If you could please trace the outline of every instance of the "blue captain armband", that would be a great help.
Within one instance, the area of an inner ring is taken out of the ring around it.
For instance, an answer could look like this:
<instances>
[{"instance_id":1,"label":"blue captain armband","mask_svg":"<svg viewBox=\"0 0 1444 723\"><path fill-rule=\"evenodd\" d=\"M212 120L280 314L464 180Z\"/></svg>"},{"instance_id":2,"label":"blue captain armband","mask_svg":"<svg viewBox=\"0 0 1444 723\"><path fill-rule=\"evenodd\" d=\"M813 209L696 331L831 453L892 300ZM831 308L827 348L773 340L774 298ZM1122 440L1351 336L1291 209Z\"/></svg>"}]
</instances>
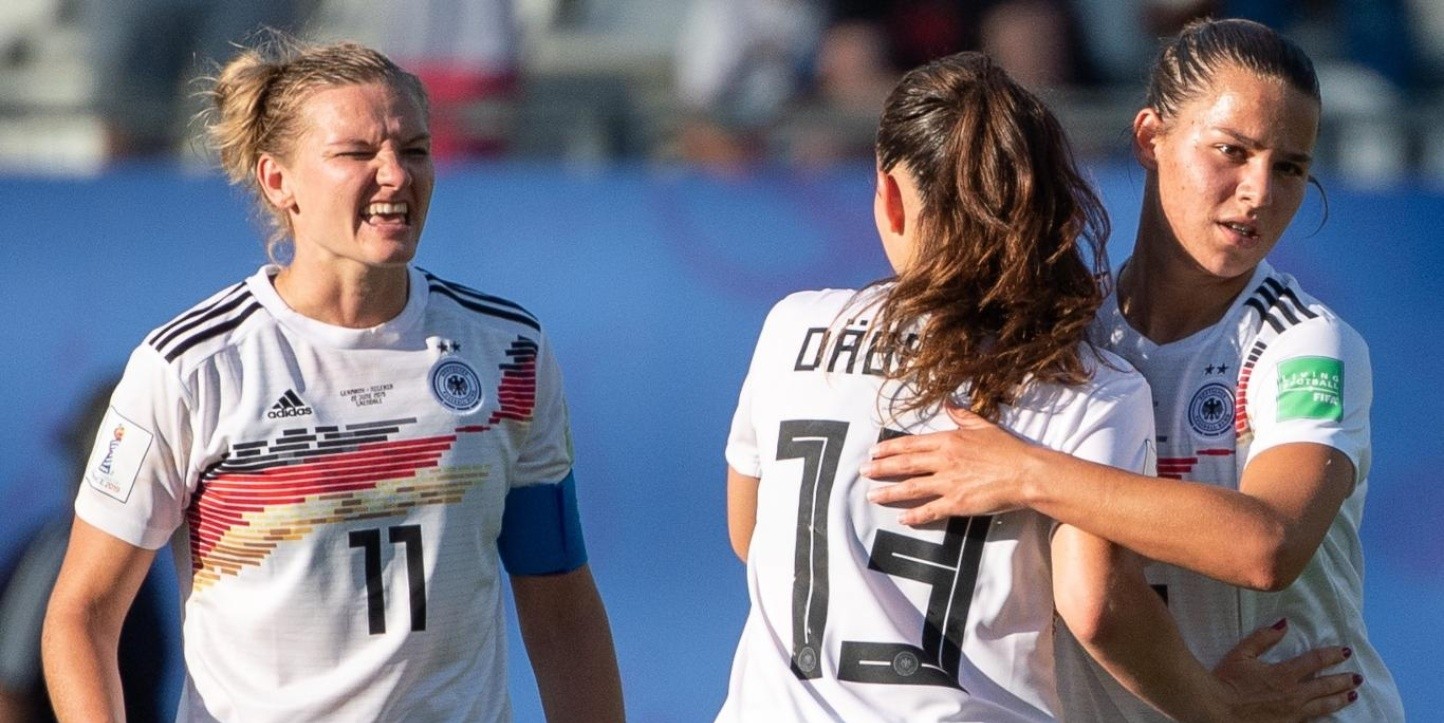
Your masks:
<instances>
[{"instance_id":1,"label":"blue captain armband","mask_svg":"<svg viewBox=\"0 0 1444 723\"><path fill-rule=\"evenodd\" d=\"M514 488L507 494L498 545L501 559L508 573L515 575L542 575L569 572L582 566L587 560L577 504L573 474L569 472L559 483L537 484Z\"/></svg>"}]
</instances>

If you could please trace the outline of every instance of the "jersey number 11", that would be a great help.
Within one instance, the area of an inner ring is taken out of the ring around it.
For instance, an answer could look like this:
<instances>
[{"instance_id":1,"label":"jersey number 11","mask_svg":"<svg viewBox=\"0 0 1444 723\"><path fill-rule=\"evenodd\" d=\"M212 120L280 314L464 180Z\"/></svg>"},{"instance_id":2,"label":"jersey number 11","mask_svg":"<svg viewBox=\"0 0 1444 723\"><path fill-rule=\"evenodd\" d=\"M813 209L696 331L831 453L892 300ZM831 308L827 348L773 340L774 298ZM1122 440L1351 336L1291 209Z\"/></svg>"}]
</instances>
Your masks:
<instances>
[{"instance_id":1,"label":"jersey number 11","mask_svg":"<svg viewBox=\"0 0 1444 723\"><path fill-rule=\"evenodd\" d=\"M386 630L384 584L381 561L381 529L372 528L352 531L349 536L351 548L362 548L364 553L364 567L367 591L369 633L373 635L384 634ZM426 607L424 559L420 525L395 525L388 529L388 541L393 544L401 543L405 550L408 580L411 626L411 631L424 631L426 627Z\"/></svg>"}]
</instances>

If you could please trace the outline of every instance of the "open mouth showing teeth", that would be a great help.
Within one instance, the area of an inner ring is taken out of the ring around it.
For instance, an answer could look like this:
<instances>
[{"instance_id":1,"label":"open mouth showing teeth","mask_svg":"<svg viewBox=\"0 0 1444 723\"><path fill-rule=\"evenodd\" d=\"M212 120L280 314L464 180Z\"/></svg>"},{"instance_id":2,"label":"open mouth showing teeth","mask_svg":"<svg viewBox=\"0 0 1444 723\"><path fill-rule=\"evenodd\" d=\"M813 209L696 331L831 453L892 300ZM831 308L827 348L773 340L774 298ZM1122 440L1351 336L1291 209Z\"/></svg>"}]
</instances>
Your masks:
<instances>
[{"instance_id":1,"label":"open mouth showing teeth","mask_svg":"<svg viewBox=\"0 0 1444 723\"><path fill-rule=\"evenodd\" d=\"M1225 222L1224 226L1245 237L1250 238L1256 238L1258 234L1257 230L1251 226L1237 223Z\"/></svg>"},{"instance_id":2,"label":"open mouth showing teeth","mask_svg":"<svg viewBox=\"0 0 1444 723\"><path fill-rule=\"evenodd\" d=\"M368 205L363 212L363 216L369 223L388 222L396 222L409 223L409 205L405 202L388 203L384 202L376 202Z\"/></svg>"}]
</instances>

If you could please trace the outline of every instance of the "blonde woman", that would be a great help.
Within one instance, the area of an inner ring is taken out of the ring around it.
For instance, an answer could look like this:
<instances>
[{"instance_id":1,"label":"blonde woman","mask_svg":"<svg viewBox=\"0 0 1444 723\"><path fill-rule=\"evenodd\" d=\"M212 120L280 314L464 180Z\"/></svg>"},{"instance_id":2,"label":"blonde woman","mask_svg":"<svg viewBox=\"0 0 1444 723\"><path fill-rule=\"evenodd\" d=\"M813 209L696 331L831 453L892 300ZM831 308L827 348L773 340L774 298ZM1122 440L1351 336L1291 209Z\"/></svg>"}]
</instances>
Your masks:
<instances>
[{"instance_id":1,"label":"blonde woman","mask_svg":"<svg viewBox=\"0 0 1444 723\"><path fill-rule=\"evenodd\" d=\"M352 44L305 46L279 40L242 53L224 67L214 85L210 134L231 180L248 187L273 222L272 263L158 328L135 350L108 412L82 483L70 547L50 605L44 636L45 670L58 711L65 720L100 721L124 717L114 655L119 626L155 550L173 540L183 600L186 678L178 720L509 721L500 574L509 571L524 639L550 720L621 720L620 684L605 611L588 569L576 507L567 416L558 368L540 322L521 307L412 267L434 184L426 97L418 80L375 51Z\"/></svg>"}]
</instances>

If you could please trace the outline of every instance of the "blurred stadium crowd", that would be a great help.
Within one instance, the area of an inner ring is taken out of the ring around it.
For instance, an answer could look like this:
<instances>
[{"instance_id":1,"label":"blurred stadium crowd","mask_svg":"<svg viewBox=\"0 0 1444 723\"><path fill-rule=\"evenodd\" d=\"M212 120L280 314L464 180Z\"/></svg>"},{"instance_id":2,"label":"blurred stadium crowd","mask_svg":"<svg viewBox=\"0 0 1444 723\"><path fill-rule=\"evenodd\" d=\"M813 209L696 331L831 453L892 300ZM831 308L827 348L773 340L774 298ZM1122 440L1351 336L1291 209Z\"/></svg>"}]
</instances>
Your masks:
<instances>
[{"instance_id":1,"label":"blurred stadium crowd","mask_svg":"<svg viewBox=\"0 0 1444 723\"><path fill-rule=\"evenodd\" d=\"M445 159L517 157L589 162L635 159L738 165L761 161L812 164L867 156L881 98L900 71L940 54L966 49L984 49L1051 101L1085 156L1118 156L1126 151L1122 136L1142 95L1142 76L1157 37L1169 34L1189 19L1204 15L1249 17L1283 29L1319 60L1326 117L1319 147L1321 166L1364 186L1417 178L1444 184L1444 70L1444 0L414 0L406 3L381 0L7 0L0 4L0 172L92 173L119 161L141 158L196 159L188 119L198 108L185 82L264 25L318 38L351 38L380 47L422 76L433 95L437 155Z\"/></svg>"}]
</instances>

